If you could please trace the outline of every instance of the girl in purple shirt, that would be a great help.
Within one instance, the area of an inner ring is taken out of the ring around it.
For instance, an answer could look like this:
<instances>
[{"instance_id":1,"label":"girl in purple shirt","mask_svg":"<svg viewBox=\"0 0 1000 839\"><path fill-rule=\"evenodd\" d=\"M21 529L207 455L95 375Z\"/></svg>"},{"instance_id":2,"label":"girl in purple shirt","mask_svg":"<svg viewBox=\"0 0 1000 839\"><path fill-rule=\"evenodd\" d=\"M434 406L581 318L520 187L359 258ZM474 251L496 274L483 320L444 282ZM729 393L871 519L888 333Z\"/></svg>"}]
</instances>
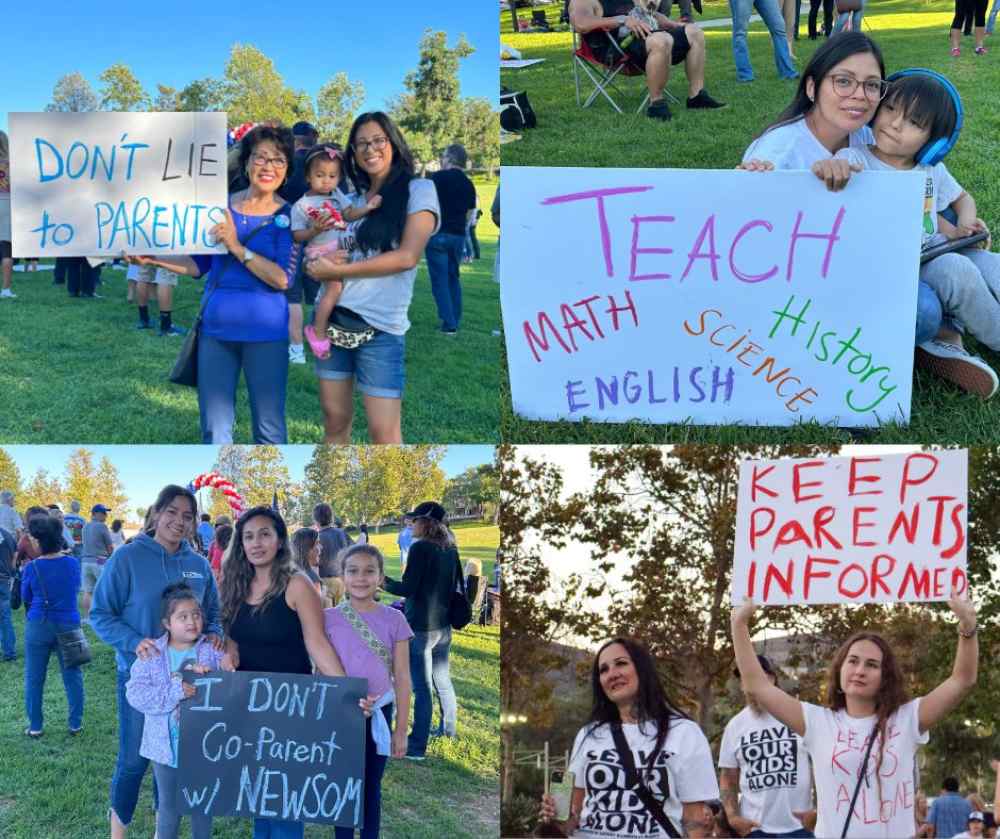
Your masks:
<instances>
[{"instance_id":1,"label":"girl in purple shirt","mask_svg":"<svg viewBox=\"0 0 1000 839\"><path fill-rule=\"evenodd\" d=\"M377 839L380 830L381 782L389 754L397 758L405 757L411 690L409 667L409 639L414 635L402 613L376 601L376 594L384 579L384 559L379 549L370 544L355 544L344 550L341 556L342 576L346 589L347 599L324 612L326 634L341 660L348 676L368 679L368 694L380 697L374 706L382 713L375 713L366 721L365 796L365 819L360 839ZM353 839L353 829L336 828L336 839ZM395 729L390 736L394 703L396 722Z\"/></svg>"}]
</instances>

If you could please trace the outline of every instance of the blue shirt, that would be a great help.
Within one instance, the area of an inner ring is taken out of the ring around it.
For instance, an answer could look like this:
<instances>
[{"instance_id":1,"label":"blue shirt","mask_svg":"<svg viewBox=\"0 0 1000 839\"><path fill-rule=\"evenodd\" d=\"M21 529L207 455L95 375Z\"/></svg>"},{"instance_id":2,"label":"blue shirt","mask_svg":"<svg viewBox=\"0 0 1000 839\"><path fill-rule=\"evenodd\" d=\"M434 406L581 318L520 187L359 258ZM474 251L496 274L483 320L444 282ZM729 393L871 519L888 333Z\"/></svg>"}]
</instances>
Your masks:
<instances>
[{"instance_id":1,"label":"blue shirt","mask_svg":"<svg viewBox=\"0 0 1000 839\"><path fill-rule=\"evenodd\" d=\"M80 624L80 616L77 605L77 597L81 587L81 567L78 559L71 555L61 555L54 558L37 559L26 565L22 573L22 599L26 607L26 620L41 621L46 619L63 624ZM45 608L46 598L50 608Z\"/></svg>"},{"instance_id":2,"label":"blue shirt","mask_svg":"<svg viewBox=\"0 0 1000 839\"><path fill-rule=\"evenodd\" d=\"M198 533L201 539L203 548L207 553L214 539L214 527L208 522L203 522L198 525Z\"/></svg>"},{"instance_id":3,"label":"blue shirt","mask_svg":"<svg viewBox=\"0 0 1000 839\"><path fill-rule=\"evenodd\" d=\"M246 266L226 252L210 256L197 256L194 260L207 279L203 299L207 299L202 321L202 333L220 340L244 342L284 341L288 339L288 305L284 290L275 289L254 276ZM293 240L288 215L258 216L246 215L229 206L241 242L261 223L269 219L267 226L254 236L249 245L250 251L283 267L290 287L294 281L298 250ZM221 276L214 276L221 269ZM219 268L225 262L225 270Z\"/></svg>"},{"instance_id":4,"label":"blue shirt","mask_svg":"<svg viewBox=\"0 0 1000 839\"><path fill-rule=\"evenodd\" d=\"M935 836L947 839L965 831L969 814L973 811L969 802L957 793L953 792L947 792L935 799L931 806L927 821L935 826Z\"/></svg>"}]
</instances>

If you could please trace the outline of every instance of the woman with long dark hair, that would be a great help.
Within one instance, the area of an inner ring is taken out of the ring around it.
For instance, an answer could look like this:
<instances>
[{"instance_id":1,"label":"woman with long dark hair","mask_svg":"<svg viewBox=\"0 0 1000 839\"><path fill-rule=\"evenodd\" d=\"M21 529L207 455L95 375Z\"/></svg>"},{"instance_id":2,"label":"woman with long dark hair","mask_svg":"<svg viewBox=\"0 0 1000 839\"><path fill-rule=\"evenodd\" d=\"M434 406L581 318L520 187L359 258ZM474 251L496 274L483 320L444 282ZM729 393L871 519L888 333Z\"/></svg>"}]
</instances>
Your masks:
<instances>
[{"instance_id":1,"label":"woman with long dark hair","mask_svg":"<svg viewBox=\"0 0 1000 839\"><path fill-rule=\"evenodd\" d=\"M620 637L604 642L595 655L591 677L593 704L589 719L575 738L568 769L573 773L574 787L568 819L556 822L556 805L552 796L543 796L540 814L543 823L553 822L557 830L570 837L616 837L622 839L669 836L708 837L715 823L706 802L720 797L710 746L703 732L670 698L661 681L653 659L645 645L632 638ZM650 795L636 793L634 778L638 777ZM660 824L665 819L675 832L669 834ZM657 812L651 812L645 797ZM630 754L622 756L624 746Z\"/></svg>"},{"instance_id":2,"label":"woman with long dark hair","mask_svg":"<svg viewBox=\"0 0 1000 839\"><path fill-rule=\"evenodd\" d=\"M345 159L346 173L358 191L349 198L355 207L363 207L378 194L382 206L363 219L349 224L341 239L346 247L331 258L324 257L308 263L305 270L312 278L320 282L343 281L344 287L331 321L336 326L340 322L357 330L366 326L375 330L372 338L352 348L333 346L329 358L318 360L316 367L327 443L350 442L355 382L362 395L370 439L374 443L401 443L401 402L405 377L405 335L411 325L407 316L419 262L429 239L440 227L440 209L433 181L415 177L413 159L405 140L393 121L381 111L361 114L351 128Z\"/></svg>"},{"instance_id":3,"label":"woman with long dark hair","mask_svg":"<svg viewBox=\"0 0 1000 839\"><path fill-rule=\"evenodd\" d=\"M119 750L111 785L111 834L114 839L124 837L137 803L140 789L149 761L139 753L145 718L128 703L124 692L136 657L146 659L160 655L156 641L162 634L162 592L171 583L186 582L194 592L202 609L206 636L219 650L223 647L218 593L208 561L193 550L189 541L197 511L196 497L188 490L176 485L167 485L147 512L147 527L126 544L116 549L107 562L95 588L90 618L96 635L116 649L118 695Z\"/></svg>"},{"instance_id":4,"label":"woman with long dark hair","mask_svg":"<svg viewBox=\"0 0 1000 839\"><path fill-rule=\"evenodd\" d=\"M749 626L755 604L749 601L732 611L732 630L736 664L747 687L763 708L802 737L812 759L817 795L817 837L845 835L859 839L913 836L916 829L913 788L917 749L928 741L928 730L959 705L976 684L978 650L975 609L971 601L953 596L948 602L959 622L957 650L952 675L924 697L909 699L897 658L888 642L877 633L858 632L841 644L829 666L825 707L803 702L784 692L766 675L753 649Z\"/></svg>"},{"instance_id":5,"label":"woman with long dark hair","mask_svg":"<svg viewBox=\"0 0 1000 839\"><path fill-rule=\"evenodd\" d=\"M440 718L436 736L455 737L457 722L457 700L450 676L449 659L452 631L448 615L448 605L462 573L457 546L448 525L444 506L430 500L420 504L405 516L413 520L413 540L402 579L398 581L385 577L384 588L391 593L405 597L404 614L415 635L410 640L410 669L414 700L414 722L409 736L406 757L423 761L427 748L433 711L431 689L437 694Z\"/></svg>"},{"instance_id":6,"label":"woman with long dark hair","mask_svg":"<svg viewBox=\"0 0 1000 839\"><path fill-rule=\"evenodd\" d=\"M323 593L320 581L319 568L323 547L318 532L311 528L301 528L293 534L291 542L292 550L292 559L297 568L307 576L316 588L321 597Z\"/></svg>"}]
</instances>

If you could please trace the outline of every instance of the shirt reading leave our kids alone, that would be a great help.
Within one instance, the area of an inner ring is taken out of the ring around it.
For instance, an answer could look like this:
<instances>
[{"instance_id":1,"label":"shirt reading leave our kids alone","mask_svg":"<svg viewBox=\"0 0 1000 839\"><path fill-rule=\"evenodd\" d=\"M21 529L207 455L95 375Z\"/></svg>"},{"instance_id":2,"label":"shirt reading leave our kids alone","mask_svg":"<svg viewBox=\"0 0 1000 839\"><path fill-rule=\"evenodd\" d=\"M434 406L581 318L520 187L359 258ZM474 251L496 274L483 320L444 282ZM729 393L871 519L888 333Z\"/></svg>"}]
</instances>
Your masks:
<instances>
[{"instance_id":1,"label":"shirt reading leave our kids alone","mask_svg":"<svg viewBox=\"0 0 1000 839\"><path fill-rule=\"evenodd\" d=\"M918 722L919 698L902 705L887 721L885 745L881 768L875 777L881 737L872 746L865 777L862 781L848 832L852 839L897 839L915 835L915 757L918 746L928 743L928 732L920 733ZM808 703L802 703L806 726L804 741L812 759L816 783L818 816L815 834L818 839L831 839L842 834L869 737L878 717L853 718L843 710L835 711Z\"/></svg>"},{"instance_id":2,"label":"shirt reading leave our kids alone","mask_svg":"<svg viewBox=\"0 0 1000 839\"><path fill-rule=\"evenodd\" d=\"M740 772L740 815L758 823L762 831L769 834L787 833L802 829L802 822L792 814L811 809L811 775L808 758L801 737L765 711L758 713L747 707L730 720L725 729L720 747L719 768L738 768Z\"/></svg>"},{"instance_id":3,"label":"shirt reading leave our kids alone","mask_svg":"<svg viewBox=\"0 0 1000 839\"><path fill-rule=\"evenodd\" d=\"M586 790L579 826L573 836L606 839L635 839L666 836L659 825L647 811L639 796L631 789L626 788L624 773L609 726L601 725L592 731L589 725L579 732L574 743L569 769L574 772L574 786ZM638 773L677 830L682 835L682 803L718 799L719 791L709 744L700 728L691 720L679 719L672 722L664 742L654 756L656 733L654 725L624 724L622 728Z\"/></svg>"}]
</instances>

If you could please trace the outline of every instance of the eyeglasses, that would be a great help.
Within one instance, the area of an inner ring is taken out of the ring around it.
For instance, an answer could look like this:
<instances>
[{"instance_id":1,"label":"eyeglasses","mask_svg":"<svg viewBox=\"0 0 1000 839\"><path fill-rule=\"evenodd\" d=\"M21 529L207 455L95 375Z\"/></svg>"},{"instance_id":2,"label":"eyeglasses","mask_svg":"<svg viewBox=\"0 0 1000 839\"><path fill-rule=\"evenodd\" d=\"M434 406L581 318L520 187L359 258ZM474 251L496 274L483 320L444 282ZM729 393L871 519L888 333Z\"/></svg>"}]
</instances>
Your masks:
<instances>
[{"instance_id":1,"label":"eyeglasses","mask_svg":"<svg viewBox=\"0 0 1000 839\"><path fill-rule=\"evenodd\" d=\"M359 140L354 143L355 147L359 152L364 153L370 148L380 151L386 146L389 141L387 136L383 135L374 138L370 141L364 140Z\"/></svg>"},{"instance_id":2,"label":"eyeglasses","mask_svg":"<svg viewBox=\"0 0 1000 839\"><path fill-rule=\"evenodd\" d=\"M885 96L889 86L889 82L879 79L869 79L861 81L850 75L837 74L830 77L835 92L843 99L853 95L859 86L863 88L864 96L870 101L881 101Z\"/></svg>"},{"instance_id":3,"label":"eyeglasses","mask_svg":"<svg viewBox=\"0 0 1000 839\"><path fill-rule=\"evenodd\" d=\"M260 154L256 154L251 157L253 164L262 167L269 164L275 169L283 169L287 167L287 161L281 157L269 157Z\"/></svg>"}]
</instances>

